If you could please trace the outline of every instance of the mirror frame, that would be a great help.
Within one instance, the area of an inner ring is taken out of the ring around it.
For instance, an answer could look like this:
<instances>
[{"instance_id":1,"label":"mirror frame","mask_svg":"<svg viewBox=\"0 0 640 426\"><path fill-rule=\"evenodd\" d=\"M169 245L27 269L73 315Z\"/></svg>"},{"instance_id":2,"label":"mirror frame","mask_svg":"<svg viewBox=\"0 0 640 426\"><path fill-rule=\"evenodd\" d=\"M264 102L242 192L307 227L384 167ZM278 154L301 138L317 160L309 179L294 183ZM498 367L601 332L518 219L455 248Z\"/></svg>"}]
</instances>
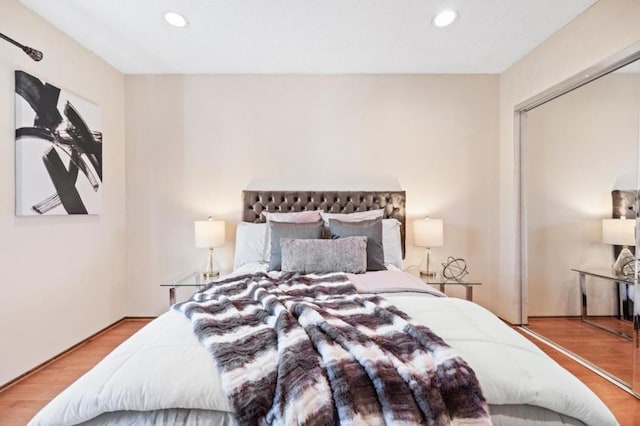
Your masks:
<instances>
[{"instance_id":1,"label":"mirror frame","mask_svg":"<svg viewBox=\"0 0 640 426\"><path fill-rule=\"evenodd\" d=\"M541 105L578 88L614 71L640 59L640 40L613 55L534 96L514 106L514 146L516 170L515 177L516 198L517 202L516 210L516 247L518 251L516 258L516 275L519 279L520 299L520 325L528 324L527 240L526 193L526 177L524 167L524 157L525 135L527 112ZM623 387L640 399L640 302L634 306L633 333L632 376L631 388ZM608 373L592 364L586 363L614 380ZM639 142L638 175L636 179L640 180L640 141ZM640 235L638 222L636 218L636 235ZM640 288L636 274L635 281L635 289ZM640 242L636 239L636 250L637 254ZM639 180L637 188L640 188Z\"/></svg>"}]
</instances>

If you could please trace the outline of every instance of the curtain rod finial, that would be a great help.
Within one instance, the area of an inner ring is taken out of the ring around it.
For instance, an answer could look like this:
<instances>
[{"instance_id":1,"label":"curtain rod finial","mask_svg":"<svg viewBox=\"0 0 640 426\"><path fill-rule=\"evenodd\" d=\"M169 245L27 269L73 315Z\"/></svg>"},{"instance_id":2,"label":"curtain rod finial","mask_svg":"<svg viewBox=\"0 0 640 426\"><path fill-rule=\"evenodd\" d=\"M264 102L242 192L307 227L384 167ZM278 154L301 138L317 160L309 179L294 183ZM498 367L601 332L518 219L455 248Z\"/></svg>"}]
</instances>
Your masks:
<instances>
[{"instance_id":1,"label":"curtain rod finial","mask_svg":"<svg viewBox=\"0 0 640 426\"><path fill-rule=\"evenodd\" d=\"M4 34L0 33L0 38L1 38L23 50L25 53L35 61L39 61L42 60L43 56L42 52L27 46L23 45L9 37Z\"/></svg>"},{"instance_id":2,"label":"curtain rod finial","mask_svg":"<svg viewBox=\"0 0 640 426\"><path fill-rule=\"evenodd\" d=\"M40 61L44 58L42 52L24 45L22 49L25 53L35 61Z\"/></svg>"}]
</instances>

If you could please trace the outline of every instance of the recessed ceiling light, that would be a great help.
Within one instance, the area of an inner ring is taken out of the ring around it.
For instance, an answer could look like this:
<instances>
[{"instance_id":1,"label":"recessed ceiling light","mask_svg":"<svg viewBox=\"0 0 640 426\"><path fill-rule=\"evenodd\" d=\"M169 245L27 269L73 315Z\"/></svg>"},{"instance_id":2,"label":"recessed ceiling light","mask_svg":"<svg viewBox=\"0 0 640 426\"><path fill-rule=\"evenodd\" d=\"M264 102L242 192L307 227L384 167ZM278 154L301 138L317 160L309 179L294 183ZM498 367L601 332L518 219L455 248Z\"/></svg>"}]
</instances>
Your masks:
<instances>
[{"instance_id":1,"label":"recessed ceiling light","mask_svg":"<svg viewBox=\"0 0 640 426\"><path fill-rule=\"evenodd\" d=\"M455 10L447 9L437 14L432 21L435 26L440 28L445 27L451 24L455 21L457 17L457 13Z\"/></svg>"},{"instance_id":2,"label":"recessed ceiling light","mask_svg":"<svg viewBox=\"0 0 640 426\"><path fill-rule=\"evenodd\" d=\"M183 16L178 13L174 12L169 12L164 15L164 20L165 18L166 22L173 26L182 28L183 27L187 26L187 21Z\"/></svg>"}]
</instances>

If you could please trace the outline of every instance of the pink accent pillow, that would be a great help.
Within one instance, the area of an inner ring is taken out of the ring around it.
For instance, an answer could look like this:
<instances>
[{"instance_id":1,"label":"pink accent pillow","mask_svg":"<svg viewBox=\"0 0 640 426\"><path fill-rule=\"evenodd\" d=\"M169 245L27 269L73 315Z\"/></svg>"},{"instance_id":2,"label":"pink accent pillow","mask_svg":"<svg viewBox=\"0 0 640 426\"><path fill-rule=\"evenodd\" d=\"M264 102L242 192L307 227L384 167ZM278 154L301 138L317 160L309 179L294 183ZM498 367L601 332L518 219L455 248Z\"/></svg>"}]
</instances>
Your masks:
<instances>
[{"instance_id":1,"label":"pink accent pillow","mask_svg":"<svg viewBox=\"0 0 640 426\"><path fill-rule=\"evenodd\" d=\"M304 223L315 222L321 220L320 211L314 211L290 212L281 213L275 212L272 213L266 212L261 213L264 215L267 222L273 221L274 222Z\"/></svg>"},{"instance_id":2,"label":"pink accent pillow","mask_svg":"<svg viewBox=\"0 0 640 426\"><path fill-rule=\"evenodd\" d=\"M350 280L360 293L385 293L402 292L406 291L413 292L428 293L437 296L445 296L445 295L429 285L425 284L420 278L411 274L400 271L388 270L382 271L368 272L364 274L347 274Z\"/></svg>"}]
</instances>

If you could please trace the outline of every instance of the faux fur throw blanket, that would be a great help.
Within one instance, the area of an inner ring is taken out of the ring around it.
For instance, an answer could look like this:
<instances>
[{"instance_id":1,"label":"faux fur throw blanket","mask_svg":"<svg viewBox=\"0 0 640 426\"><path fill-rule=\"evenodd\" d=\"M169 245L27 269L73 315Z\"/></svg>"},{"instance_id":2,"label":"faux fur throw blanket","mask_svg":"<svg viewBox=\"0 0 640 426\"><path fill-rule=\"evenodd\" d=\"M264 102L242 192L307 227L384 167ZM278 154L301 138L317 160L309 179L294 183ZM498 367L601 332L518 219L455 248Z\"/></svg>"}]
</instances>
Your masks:
<instances>
[{"instance_id":1,"label":"faux fur throw blanket","mask_svg":"<svg viewBox=\"0 0 640 426\"><path fill-rule=\"evenodd\" d=\"M451 424L480 425L491 424L487 406L474 372L445 342L426 327L418 324L381 297L360 295L344 274L312 275L285 274L276 279L263 274L235 277L215 282L185 302L174 306L191 319L196 335L213 356L221 373L222 385L235 411L237 422L242 425L276 424L281 425L413 425L418 424L441 425Z\"/></svg>"}]
</instances>

